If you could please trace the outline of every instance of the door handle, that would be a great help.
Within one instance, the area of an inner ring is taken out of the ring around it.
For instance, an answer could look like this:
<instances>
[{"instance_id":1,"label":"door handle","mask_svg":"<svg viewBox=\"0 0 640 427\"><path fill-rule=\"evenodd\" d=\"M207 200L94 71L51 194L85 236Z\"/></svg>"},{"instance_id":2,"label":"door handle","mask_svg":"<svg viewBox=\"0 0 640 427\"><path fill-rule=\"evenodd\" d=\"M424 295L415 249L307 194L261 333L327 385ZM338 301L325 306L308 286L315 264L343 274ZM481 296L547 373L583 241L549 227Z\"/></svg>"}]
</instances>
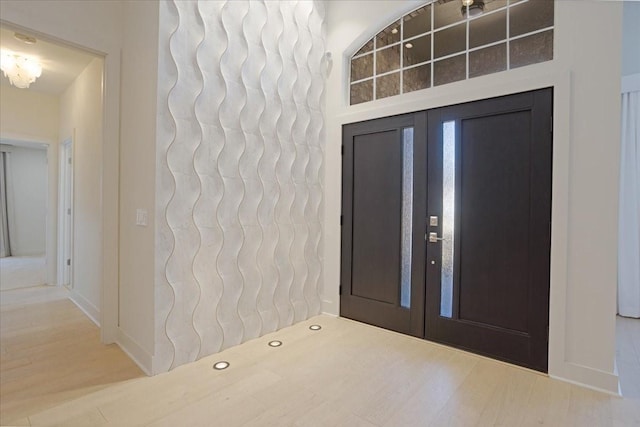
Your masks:
<instances>
[{"instance_id":1,"label":"door handle","mask_svg":"<svg viewBox=\"0 0 640 427\"><path fill-rule=\"evenodd\" d=\"M436 232L430 232L428 237L428 241L431 243L436 243L439 241L443 241L447 239L439 237L438 236Z\"/></svg>"}]
</instances>

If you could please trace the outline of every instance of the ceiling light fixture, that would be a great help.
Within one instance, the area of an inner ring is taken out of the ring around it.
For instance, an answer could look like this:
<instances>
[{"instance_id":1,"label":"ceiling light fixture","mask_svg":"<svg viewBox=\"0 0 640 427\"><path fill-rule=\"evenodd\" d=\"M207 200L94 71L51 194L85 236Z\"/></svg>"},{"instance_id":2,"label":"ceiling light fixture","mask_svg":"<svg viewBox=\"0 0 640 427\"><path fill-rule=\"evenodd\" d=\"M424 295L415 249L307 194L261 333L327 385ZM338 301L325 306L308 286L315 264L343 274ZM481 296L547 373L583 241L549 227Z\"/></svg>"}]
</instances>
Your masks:
<instances>
[{"instance_id":1,"label":"ceiling light fixture","mask_svg":"<svg viewBox=\"0 0 640 427\"><path fill-rule=\"evenodd\" d=\"M322 329L321 325L314 324L314 325L309 326L309 329L315 331Z\"/></svg>"},{"instance_id":2,"label":"ceiling light fixture","mask_svg":"<svg viewBox=\"0 0 640 427\"><path fill-rule=\"evenodd\" d=\"M463 5L461 9L462 16L466 18L469 17L475 17L480 15L484 12L485 0L462 0Z\"/></svg>"},{"instance_id":3,"label":"ceiling light fixture","mask_svg":"<svg viewBox=\"0 0 640 427\"><path fill-rule=\"evenodd\" d=\"M14 38L27 44L31 45L35 44L37 40L34 37L19 33L14 33Z\"/></svg>"},{"instance_id":4,"label":"ceiling light fixture","mask_svg":"<svg viewBox=\"0 0 640 427\"><path fill-rule=\"evenodd\" d=\"M36 81L37 78L41 76L42 71L42 67L39 62L35 59L11 53L12 52L2 51L0 57L0 69L9 80L11 84L18 88L29 88L30 84Z\"/></svg>"},{"instance_id":5,"label":"ceiling light fixture","mask_svg":"<svg viewBox=\"0 0 640 427\"><path fill-rule=\"evenodd\" d=\"M405 46L408 50L409 49L413 48L413 44L411 43L406 43Z\"/></svg>"},{"instance_id":6,"label":"ceiling light fixture","mask_svg":"<svg viewBox=\"0 0 640 427\"><path fill-rule=\"evenodd\" d=\"M278 347L282 346L283 343L282 342L277 340L272 340L274 341L271 341L267 344L271 347Z\"/></svg>"},{"instance_id":7,"label":"ceiling light fixture","mask_svg":"<svg viewBox=\"0 0 640 427\"><path fill-rule=\"evenodd\" d=\"M398 33L398 29L397 28L393 28L391 31L392 34L396 34Z\"/></svg>"}]
</instances>

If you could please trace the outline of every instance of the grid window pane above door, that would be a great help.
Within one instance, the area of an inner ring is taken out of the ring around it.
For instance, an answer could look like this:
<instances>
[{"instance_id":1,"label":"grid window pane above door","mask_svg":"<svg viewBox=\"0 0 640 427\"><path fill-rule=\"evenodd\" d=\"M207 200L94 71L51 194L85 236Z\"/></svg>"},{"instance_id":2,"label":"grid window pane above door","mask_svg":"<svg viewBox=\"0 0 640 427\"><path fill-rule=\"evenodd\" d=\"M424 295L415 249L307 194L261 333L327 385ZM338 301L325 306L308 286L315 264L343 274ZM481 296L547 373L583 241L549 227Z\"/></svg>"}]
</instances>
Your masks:
<instances>
[{"instance_id":1,"label":"grid window pane above door","mask_svg":"<svg viewBox=\"0 0 640 427\"><path fill-rule=\"evenodd\" d=\"M360 47L351 58L350 69L350 105L358 104L490 74L546 61L553 60L554 0L473 0L471 6L462 6L463 0L437 0L428 2L395 20Z\"/></svg>"}]
</instances>

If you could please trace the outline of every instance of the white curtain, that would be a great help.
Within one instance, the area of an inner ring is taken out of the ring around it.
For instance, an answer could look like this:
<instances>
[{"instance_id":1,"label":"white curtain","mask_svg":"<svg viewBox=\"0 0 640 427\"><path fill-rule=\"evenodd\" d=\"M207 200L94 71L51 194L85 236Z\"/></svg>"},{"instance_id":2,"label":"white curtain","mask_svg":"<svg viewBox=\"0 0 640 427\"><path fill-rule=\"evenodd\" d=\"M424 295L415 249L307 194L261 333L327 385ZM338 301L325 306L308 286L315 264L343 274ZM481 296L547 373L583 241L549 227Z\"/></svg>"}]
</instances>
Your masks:
<instances>
[{"instance_id":1,"label":"white curtain","mask_svg":"<svg viewBox=\"0 0 640 427\"><path fill-rule=\"evenodd\" d=\"M8 215L8 198L6 173L9 156L7 152L0 151L0 258L11 256L11 249L9 236Z\"/></svg>"},{"instance_id":2,"label":"white curtain","mask_svg":"<svg viewBox=\"0 0 640 427\"><path fill-rule=\"evenodd\" d=\"M640 318L640 104L640 89L634 86L633 90L622 93L622 129L619 225L618 306L618 313L623 316Z\"/></svg>"}]
</instances>

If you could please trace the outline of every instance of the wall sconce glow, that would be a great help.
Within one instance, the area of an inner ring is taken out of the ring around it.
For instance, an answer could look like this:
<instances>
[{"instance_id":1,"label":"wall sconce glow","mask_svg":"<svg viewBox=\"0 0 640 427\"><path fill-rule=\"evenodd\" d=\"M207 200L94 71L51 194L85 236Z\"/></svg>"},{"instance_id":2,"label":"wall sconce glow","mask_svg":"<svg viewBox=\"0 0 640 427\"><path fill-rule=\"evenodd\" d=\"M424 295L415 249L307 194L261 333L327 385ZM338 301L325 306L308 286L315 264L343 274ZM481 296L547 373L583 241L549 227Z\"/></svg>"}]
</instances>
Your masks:
<instances>
[{"instance_id":1,"label":"wall sconce glow","mask_svg":"<svg viewBox=\"0 0 640 427\"><path fill-rule=\"evenodd\" d=\"M11 84L18 88L29 88L30 84L36 81L37 78L41 76L42 71L42 67L39 62L35 59L3 51L0 57L0 68L4 74L9 80Z\"/></svg>"}]
</instances>

